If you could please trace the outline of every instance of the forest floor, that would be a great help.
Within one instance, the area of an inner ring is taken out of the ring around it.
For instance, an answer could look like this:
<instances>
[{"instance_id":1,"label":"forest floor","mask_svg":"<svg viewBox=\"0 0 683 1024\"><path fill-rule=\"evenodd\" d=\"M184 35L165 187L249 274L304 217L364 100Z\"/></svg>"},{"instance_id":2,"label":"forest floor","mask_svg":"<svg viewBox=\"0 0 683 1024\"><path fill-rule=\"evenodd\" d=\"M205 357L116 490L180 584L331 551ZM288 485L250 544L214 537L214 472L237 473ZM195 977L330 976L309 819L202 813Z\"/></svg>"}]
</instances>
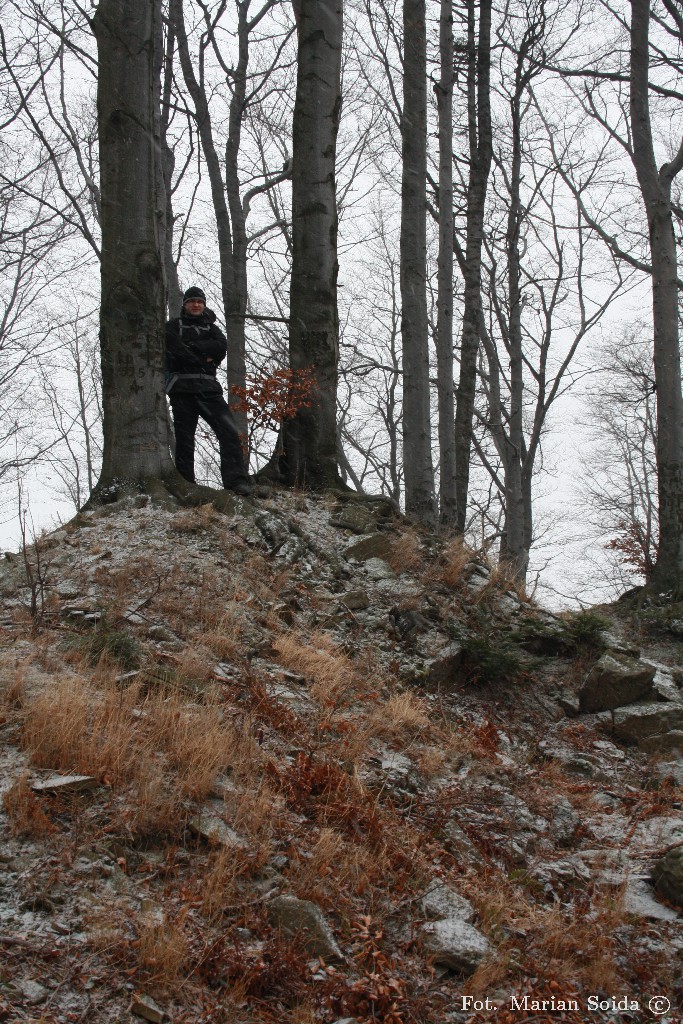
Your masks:
<instances>
[{"instance_id":1,"label":"forest floor","mask_svg":"<svg viewBox=\"0 0 683 1024\"><path fill-rule=\"evenodd\" d=\"M593 665L610 649L657 662L672 687L680 686L683 649L672 617L611 607L574 616L554 616L530 603L478 554L414 527L385 502L265 490L222 515L210 507L173 511L154 508L142 499L81 516L0 565L0 1022L112 1024L143 1019L224 1024L334 1024L339 1021L402 1024L679 1021L683 992L683 915L652 887L652 869L667 849L683 842L683 771L677 751L651 753L617 742L605 714L583 714L576 697Z\"/></svg>"}]
</instances>

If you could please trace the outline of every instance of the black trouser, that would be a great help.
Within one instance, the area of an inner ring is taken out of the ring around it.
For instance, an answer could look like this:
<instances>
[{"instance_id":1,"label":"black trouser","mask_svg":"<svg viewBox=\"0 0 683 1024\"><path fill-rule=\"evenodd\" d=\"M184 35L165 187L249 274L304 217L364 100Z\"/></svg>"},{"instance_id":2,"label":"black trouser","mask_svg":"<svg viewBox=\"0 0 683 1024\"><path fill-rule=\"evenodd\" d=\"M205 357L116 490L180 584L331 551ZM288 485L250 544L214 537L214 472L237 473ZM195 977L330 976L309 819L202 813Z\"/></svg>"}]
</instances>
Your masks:
<instances>
[{"instance_id":1,"label":"black trouser","mask_svg":"<svg viewBox=\"0 0 683 1024\"><path fill-rule=\"evenodd\" d=\"M232 414L222 395L170 394L170 399L173 416L176 447L175 459L177 469L186 480L195 483L194 463L195 434L199 416L207 423L215 434L219 443L221 476L224 488L231 488L241 481L247 481L248 477L239 434Z\"/></svg>"}]
</instances>

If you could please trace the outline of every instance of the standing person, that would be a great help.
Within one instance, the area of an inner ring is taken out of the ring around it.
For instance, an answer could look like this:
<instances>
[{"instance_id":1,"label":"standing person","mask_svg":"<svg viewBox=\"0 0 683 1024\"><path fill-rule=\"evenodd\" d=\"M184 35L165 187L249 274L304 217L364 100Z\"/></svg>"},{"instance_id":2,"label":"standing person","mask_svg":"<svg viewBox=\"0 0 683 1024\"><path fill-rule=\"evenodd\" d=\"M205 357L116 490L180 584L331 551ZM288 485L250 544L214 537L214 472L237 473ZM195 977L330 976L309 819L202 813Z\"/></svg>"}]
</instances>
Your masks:
<instances>
[{"instance_id":1,"label":"standing person","mask_svg":"<svg viewBox=\"0 0 683 1024\"><path fill-rule=\"evenodd\" d=\"M215 323L217 317L206 305L205 293L198 287L191 287L184 293L181 315L166 324L166 392L170 399L174 425L176 448L175 458L177 469L186 480L195 483L194 466L195 434L199 416L211 427L219 442L221 475L224 488L246 496L252 493L245 464L239 433L216 376L217 368L227 354L227 340Z\"/></svg>"}]
</instances>

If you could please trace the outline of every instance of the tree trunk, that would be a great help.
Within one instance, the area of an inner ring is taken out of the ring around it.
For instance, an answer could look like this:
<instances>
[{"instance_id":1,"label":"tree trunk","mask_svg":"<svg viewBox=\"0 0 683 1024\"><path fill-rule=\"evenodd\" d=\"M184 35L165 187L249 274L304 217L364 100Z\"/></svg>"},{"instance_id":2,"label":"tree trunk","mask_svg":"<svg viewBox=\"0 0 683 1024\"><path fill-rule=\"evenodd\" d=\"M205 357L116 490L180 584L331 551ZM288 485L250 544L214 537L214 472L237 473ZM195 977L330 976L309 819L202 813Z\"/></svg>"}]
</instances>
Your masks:
<instances>
[{"instance_id":1,"label":"tree trunk","mask_svg":"<svg viewBox=\"0 0 683 1024\"><path fill-rule=\"evenodd\" d=\"M167 305L169 317L179 316L182 303L182 291L179 283L177 266L174 256L174 219L172 199L172 182L175 165L175 156L167 141L167 133L171 109L171 93L173 77L173 56L175 45L175 37L171 26L168 27L167 43L163 69L164 75L163 82L160 127L160 142L165 202L165 211L163 241L163 252L167 291Z\"/></svg>"},{"instance_id":2,"label":"tree trunk","mask_svg":"<svg viewBox=\"0 0 683 1024\"><path fill-rule=\"evenodd\" d=\"M657 169L654 152L649 109L649 0L631 0L630 120L633 143L633 160L648 219L652 268L655 379L657 402L657 459L660 539L657 560L650 582L657 591L680 590L683 570L683 412L678 325L677 257L671 206L671 183L683 165L683 144L672 161Z\"/></svg>"},{"instance_id":3,"label":"tree trunk","mask_svg":"<svg viewBox=\"0 0 683 1024\"><path fill-rule=\"evenodd\" d=\"M435 519L433 470L431 448L428 326L426 289L426 205L427 137L426 27L425 0L403 0L404 53L403 58L403 108L401 122L402 148L402 189L400 255L400 278L402 310L403 390L403 451L406 511L431 524Z\"/></svg>"},{"instance_id":4,"label":"tree trunk","mask_svg":"<svg viewBox=\"0 0 683 1024\"><path fill-rule=\"evenodd\" d=\"M521 584L525 582L529 553L526 541L525 506L522 476L522 466L524 449L523 412L523 375L521 277L519 242L522 209L520 193L522 148L521 143L521 98L524 86L521 80L521 54L517 72L517 86L510 100L513 149L510 170L510 200L506 237L508 281L508 353L510 365L510 403L509 423L506 438L504 464L505 494L505 523L504 542L501 546L501 557L512 569L515 577Z\"/></svg>"},{"instance_id":5,"label":"tree trunk","mask_svg":"<svg viewBox=\"0 0 683 1024\"><path fill-rule=\"evenodd\" d=\"M249 56L249 34L248 13L250 0L243 0L238 5L238 60L233 72L233 90L229 112L229 128L225 151L225 172L226 192L232 225L233 259L232 263L233 279L231 294L224 297L226 325L226 333L228 341L227 370L229 386L229 400L232 407L238 402L232 389L236 387L244 388L246 384L246 351L245 316L248 297L247 268L247 243L246 222L240 194L238 163L246 91ZM232 408L239 431L246 436L248 431L247 414L239 409Z\"/></svg>"},{"instance_id":6,"label":"tree trunk","mask_svg":"<svg viewBox=\"0 0 683 1024\"><path fill-rule=\"evenodd\" d=\"M469 482L476 383L476 369L480 338L481 292L481 263L486 195L492 156L492 137L490 100L491 0L480 0L478 46L475 42L475 0L468 0L468 125L470 162L467 201L466 248L463 269L465 295L455 422L457 530L461 533L465 531Z\"/></svg>"},{"instance_id":7,"label":"tree trunk","mask_svg":"<svg viewBox=\"0 0 683 1024\"><path fill-rule=\"evenodd\" d=\"M342 0L293 0L298 34L298 67L293 129L292 222L293 256L291 279L289 352L291 368L295 371L312 366L315 377L315 392L311 408L300 410L295 418L284 422L280 469L289 484L319 489L342 484L337 467L336 397L339 352L337 298L337 220L335 167L336 145L341 106L341 53L343 18Z\"/></svg>"},{"instance_id":8,"label":"tree trunk","mask_svg":"<svg viewBox=\"0 0 683 1024\"><path fill-rule=\"evenodd\" d=\"M440 463L440 500L439 516L441 525L447 528L456 526L455 428L454 424L453 291L453 98L454 74L453 0L441 0L440 27L440 80L436 90L438 106L439 142L439 246L438 269L437 350L438 426Z\"/></svg>"},{"instance_id":9,"label":"tree trunk","mask_svg":"<svg viewBox=\"0 0 683 1024\"><path fill-rule=\"evenodd\" d=\"M168 447L166 405L163 382L164 355L165 287L157 214L165 202L159 194L159 48L161 44L161 0L100 0L93 22L98 48L98 89L97 96L102 207L101 316L100 338L103 382L104 446L102 472L96 490L101 496L108 488L148 486L151 479L175 475Z\"/></svg>"},{"instance_id":10,"label":"tree trunk","mask_svg":"<svg viewBox=\"0 0 683 1024\"><path fill-rule=\"evenodd\" d=\"M184 79L193 102L202 149L207 168L216 223L216 238L218 246L221 278L221 288L225 317L226 335L228 343L228 379L229 389L241 381L231 379L230 368L240 363L240 355L233 350L242 348L241 358L242 366L244 358L244 321L230 314L237 312L235 301L235 272L233 246L233 235L225 185L215 142L208 100L203 84L196 77L190 54L184 18L183 0L170 0L169 9L171 22L177 38L178 52Z\"/></svg>"}]
</instances>

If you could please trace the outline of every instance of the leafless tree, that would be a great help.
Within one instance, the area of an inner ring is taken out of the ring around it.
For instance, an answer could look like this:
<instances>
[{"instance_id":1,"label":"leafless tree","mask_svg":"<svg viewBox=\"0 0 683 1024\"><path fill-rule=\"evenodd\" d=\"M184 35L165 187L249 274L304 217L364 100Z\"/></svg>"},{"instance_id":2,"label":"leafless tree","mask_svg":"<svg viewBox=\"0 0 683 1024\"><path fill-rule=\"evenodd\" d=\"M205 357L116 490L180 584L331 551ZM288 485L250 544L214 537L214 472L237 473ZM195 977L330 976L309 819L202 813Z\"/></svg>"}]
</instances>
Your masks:
<instances>
[{"instance_id":1,"label":"leafless tree","mask_svg":"<svg viewBox=\"0 0 683 1024\"><path fill-rule=\"evenodd\" d=\"M403 103L401 119L402 164L401 209L401 283L403 394L403 449L406 510L427 522L435 522L434 481L432 458L429 342L426 287L427 147L426 0L403 0Z\"/></svg>"},{"instance_id":2,"label":"leafless tree","mask_svg":"<svg viewBox=\"0 0 683 1024\"><path fill-rule=\"evenodd\" d=\"M589 442L585 471L586 480L583 507L586 519L592 526L592 538L608 553L610 581L621 590L649 580L657 563L658 534L656 381L650 339L650 324L642 323L631 328L625 336L613 339L598 350L596 357L600 372L592 378L586 394L587 413L584 426Z\"/></svg>"}]
</instances>

